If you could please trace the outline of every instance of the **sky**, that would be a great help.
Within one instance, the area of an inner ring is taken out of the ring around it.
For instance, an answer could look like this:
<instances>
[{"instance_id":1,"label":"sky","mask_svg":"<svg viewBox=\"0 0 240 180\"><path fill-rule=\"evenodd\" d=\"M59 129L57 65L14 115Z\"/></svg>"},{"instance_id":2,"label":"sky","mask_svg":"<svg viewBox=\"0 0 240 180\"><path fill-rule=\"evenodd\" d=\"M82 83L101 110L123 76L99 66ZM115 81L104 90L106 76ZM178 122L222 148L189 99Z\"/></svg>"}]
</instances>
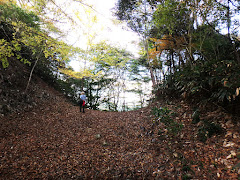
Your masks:
<instances>
[{"instance_id":1,"label":"sky","mask_svg":"<svg viewBox=\"0 0 240 180\"><path fill-rule=\"evenodd\" d=\"M140 37L135 33L130 30L126 25L126 23L116 23L116 17L113 16L113 9L118 0L85 0L86 4L92 4L94 9L95 10L90 10L95 13L89 15L85 8L89 8L82 6L76 10L79 12L79 17L81 22L76 26L74 30L69 30L69 33L67 41L74 46L80 47L85 50L87 46L87 41L86 34L91 35L96 33L96 37L94 39L93 44L104 40L112 45L123 48L132 53L136 57L138 57L138 53L140 49L138 45L140 41ZM132 93L126 93L124 94L120 94L121 97L125 97L120 101L125 101L130 107L136 105L139 100L139 97ZM83 62L76 60L72 60L69 65L72 66L75 71L81 71L81 67L83 67ZM73 15L77 5L70 3L64 10ZM94 14L97 18L97 23L95 24L90 23L89 16L92 16ZM150 92L151 92L151 85L147 84L142 84L142 87ZM134 88L138 88L132 82L128 82L127 87L131 89ZM67 28L68 27L62 27Z\"/></svg>"},{"instance_id":2,"label":"sky","mask_svg":"<svg viewBox=\"0 0 240 180\"><path fill-rule=\"evenodd\" d=\"M87 37L94 36L92 43L96 44L101 41L107 41L107 43L117 47L123 48L128 51L132 53L137 58L140 48L138 45L140 41L140 37L136 33L132 31L127 27L125 23L118 21L116 17L114 17L113 12L117 0L83 0L82 2L88 5L92 6L92 9L78 2L69 1L65 0L59 0L55 2L57 2L59 7L71 17L75 18L74 20L78 23L73 25L69 23L69 20L66 20L64 24L64 19L61 19L61 23L58 24L60 28L64 33L65 31L67 35L63 40L69 44L83 49L87 49ZM70 64L74 69L76 71L80 71L81 61L71 60ZM93 16L96 16L96 22L92 23ZM76 13L78 13L78 20L76 17Z\"/></svg>"},{"instance_id":3,"label":"sky","mask_svg":"<svg viewBox=\"0 0 240 180\"><path fill-rule=\"evenodd\" d=\"M138 35L130 30L126 30L127 28L128 27L124 24L116 25L113 24L112 20L116 20L116 17L113 16L113 14L112 10L117 2L117 0L89 0L86 2L91 3L95 6L97 13L98 19L99 17L99 22L104 28L100 35L102 39L106 39L113 42L117 44L119 44L125 47L130 48L131 51L135 51L133 50L136 49L136 44L131 43L135 41L137 41L138 43L139 39Z\"/></svg>"},{"instance_id":4,"label":"sky","mask_svg":"<svg viewBox=\"0 0 240 180\"><path fill-rule=\"evenodd\" d=\"M92 12L97 18L97 22L94 24L88 23L90 22L86 12L83 7L76 10L80 12L79 15L82 22L77 26L76 26L75 30L69 33L67 41L68 41L75 46L81 47L82 49L86 49L87 43L86 33L92 34L96 33L93 43L96 43L104 40L113 45L118 47L124 48L132 53L136 58L140 49L138 45L140 40L139 36L134 32L129 29L126 25L126 23L113 23L117 22L116 17L113 16L112 10L117 2L117 0L87 0L86 3L91 4L93 8ZM73 61L69 64L72 65L75 71L79 71L77 63L79 62ZM65 9L71 13L71 8Z\"/></svg>"},{"instance_id":5,"label":"sky","mask_svg":"<svg viewBox=\"0 0 240 180\"><path fill-rule=\"evenodd\" d=\"M126 31L127 27L126 25L121 25L117 26L111 25L109 33L112 35L110 36L109 36L113 41L121 43L121 45L123 45L131 50L131 51L135 52L137 52L133 50L136 49L136 43L133 42L139 42L139 35L138 37L137 33L130 31L132 30L127 29ZM101 9L102 5L99 5L100 9ZM112 7L109 7L109 11L107 12L110 12L110 8ZM104 0L107 1L112 1L110 0ZM108 35L110 34L105 34L105 36ZM109 16L111 15L110 13Z\"/></svg>"}]
</instances>

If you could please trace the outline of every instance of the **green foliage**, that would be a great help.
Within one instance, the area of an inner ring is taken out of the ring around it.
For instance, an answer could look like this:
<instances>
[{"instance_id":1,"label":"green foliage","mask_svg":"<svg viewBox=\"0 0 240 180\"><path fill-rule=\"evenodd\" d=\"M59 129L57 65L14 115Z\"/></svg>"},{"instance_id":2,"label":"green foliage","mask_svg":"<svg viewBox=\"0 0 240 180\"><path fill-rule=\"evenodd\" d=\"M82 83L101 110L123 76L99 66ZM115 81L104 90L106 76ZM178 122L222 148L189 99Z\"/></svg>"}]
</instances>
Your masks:
<instances>
[{"instance_id":1,"label":"green foliage","mask_svg":"<svg viewBox=\"0 0 240 180\"><path fill-rule=\"evenodd\" d=\"M177 71L173 72L173 74L166 75L162 83L158 85L156 92L160 95L162 94L167 95L173 97L179 97L180 95L184 95L184 97L190 99L196 103L204 104L208 102L214 102L218 104L231 111L233 106L239 105L239 96L236 97L236 90L240 85L239 75L240 75L239 69L240 65L236 61L234 54L234 49L231 43L227 37L215 32L212 29L211 31L209 26L203 26L196 30L194 37L195 41L195 56L196 58L193 63L188 64L184 64L184 66L178 67ZM236 39L235 45L240 44Z\"/></svg>"},{"instance_id":2,"label":"green foliage","mask_svg":"<svg viewBox=\"0 0 240 180\"><path fill-rule=\"evenodd\" d=\"M174 48L166 48L163 41L156 48L155 55L158 66L153 69L148 61L144 64L150 70L153 83L159 82L156 86L154 83L154 91L158 97L180 97L181 95L199 105L211 102L222 106L227 110L234 113L238 113L236 108L240 106L239 90L240 84L239 75L240 62L239 51L240 45L239 38L235 38L239 35L239 12L237 8L239 7L239 1L224 1L220 2L216 1L196 1L180 2L171 0L163 1L131 1L119 0L117 4L117 9L116 14L119 19L127 21L129 27L140 34L145 38L153 38L157 39L170 35L175 38L170 42L177 46ZM139 59L150 61L146 52ZM153 44L149 43L143 45L145 49L153 48ZM220 33L223 28L228 31L226 35ZM159 51L164 47L164 51Z\"/></svg>"},{"instance_id":3,"label":"green foliage","mask_svg":"<svg viewBox=\"0 0 240 180\"><path fill-rule=\"evenodd\" d=\"M37 16L31 12L28 12L12 4L1 4L0 7L1 15L0 27L1 25L0 41L1 51L0 55L0 59L2 63L3 68L7 68L9 64L8 62L8 58L15 56L18 60L22 61L22 62L30 64L30 61L23 57L21 52L23 47L21 41L19 41L19 33L24 30L19 26L19 24L23 24L27 27L32 28L39 30L39 20L38 16Z\"/></svg>"},{"instance_id":4,"label":"green foliage","mask_svg":"<svg viewBox=\"0 0 240 180\"><path fill-rule=\"evenodd\" d=\"M187 92L189 98L193 98L193 97L197 100L201 100L214 101L220 103L220 104L227 100L235 94L236 88L238 88L240 84L240 80L236 77L240 75L239 71L234 70L240 67L236 64L233 65L233 61L227 61L223 61L219 62L210 61L203 63L199 62L192 68L186 68L181 71L177 72L174 77L178 83L174 88L175 88L181 92ZM223 84L227 81L227 85ZM235 73L231 73L232 70Z\"/></svg>"},{"instance_id":5,"label":"green foliage","mask_svg":"<svg viewBox=\"0 0 240 180\"><path fill-rule=\"evenodd\" d=\"M221 126L220 125L213 122L207 121L208 120L203 120L203 125L199 128L198 133L197 135L200 141L205 142L206 142L207 138L209 138L213 136L214 135L218 135L224 132L223 131L223 130Z\"/></svg>"},{"instance_id":6,"label":"green foliage","mask_svg":"<svg viewBox=\"0 0 240 180\"><path fill-rule=\"evenodd\" d=\"M91 61L95 62L99 68L103 68L104 70L108 70L109 68L118 67L124 67L129 60L130 60L131 54L129 53L125 50L118 47L115 47L108 44L104 42L102 42L98 44L92 46L90 50L91 57Z\"/></svg>"},{"instance_id":7,"label":"green foliage","mask_svg":"<svg viewBox=\"0 0 240 180\"><path fill-rule=\"evenodd\" d=\"M89 91L89 103L92 108L97 109L101 104L101 108L103 108L111 111L115 111L119 110L119 94L123 92L125 87L125 74L127 71L127 65L130 60L132 55L124 49L108 44L106 42L102 42L91 46L84 56L87 57L86 60L90 61L93 74L102 74L96 78L89 79L88 82L89 82L85 88Z\"/></svg>"},{"instance_id":8,"label":"green foliage","mask_svg":"<svg viewBox=\"0 0 240 180\"><path fill-rule=\"evenodd\" d=\"M239 41L234 37L238 34L236 24L239 24L239 20L233 20L234 15L239 14L236 9L240 3L237 1L230 2L234 5L230 6L227 2L204 1L204 6L199 2L179 2L171 0L163 1L127 1L119 0L117 6L117 10L116 14L119 19L127 21L129 26L137 32L145 36L149 36L149 29L152 38L160 38L171 34L174 38L172 44L178 44L175 49L164 49L164 52L157 54L159 67L154 70L146 62L145 66L150 68L152 81L160 79L158 84L154 87L154 91L158 97L179 97L183 95L194 102L203 104L208 102L212 102L222 106L228 110L235 109L236 112L236 106L240 106L240 100L239 96L235 94L237 88L240 87L239 72L239 67L240 63L239 56ZM219 33L223 27L227 27L229 31L226 36ZM141 59L148 59L147 54L143 53ZM149 43L147 48L152 48L153 44ZM144 12L145 9L151 7L148 12ZM160 43L159 48L164 47ZM142 21L137 19L142 17ZM149 23L152 26L149 28ZM234 34L229 34L231 31Z\"/></svg>"},{"instance_id":9,"label":"green foliage","mask_svg":"<svg viewBox=\"0 0 240 180\"><path fill-rule=\"evenodd\" d=\"M13 53L13 49L9 44L8 42L3 39L1 39L0 42L0 60L1 58L3 68L6 68L9 64L7 60L7 58L12 56L14 55Z\"/></svg>"},{"instance_id":10,"label":"green foliage","mask_svg":"<svg viewBox=\"0 0 240 180\"><path fill-rule=\"evenodd\" d=\"M158 119L155 120L154 123L159 124L159 122L161 122L165 124L170 135L177 136L177 135L181 130L183 126L183 125L173 120L175 119L173 119L176 115L176 113L172 111L165 107L161 108L157 108L155 106L152 110L152 112Z\"/></svg>"},{"instance_id":11,"label":"green foliage","mask_svg":"<svg viewBox=\"0 0 240 180\"><path fill-rule=\"evenodd\" d=\"M138 0L134 1L118 0L116 7L116 9L115 14L118 19L123 21L123 20L127 22L128 26L134 31L139 33L144 33L144 24L146 23L147 17L147 12L144 12L144 2ZM147 4L147 1L146 2Z\"/></svg>"},{"instance_id":12,"label":"green foliage","mask_svg":"<svg viewBox=\"0 0 240 180\"><path fill-rule=\"evenodd\" d=\"M10 22L17 22L21 21L21 22L26 24L27 26L35 28L39 30L39 27L40 19L37 15L30 11L30 12L21 8L16 5L12 4L2 4L0 5L1 15L1 21L4 21L10 24L12 23Z\"/></svg>"},{"instance_id":13,"label":"green foliage","mask_svg":"<svg viewBox=\"0 0 240 180\"><path fill-rule=\"evenodd\" d=\"M109 107L108 104L114 104L110 102L110 98L108 101L104 101L106 100L106 94L103 93L108 91L109 84L112 84L115 80L104 76L104 77L97 79L88 79L86 84L85 85L86 90L88 98L88 103L90 108L96 110L100 108L99 106L101 105L101 108L105 105L107 104L107 107ZM113 106L109 106L112 108L107 108L109 109L107 110L113 110L112 107L113 107ZM114 106L115 108L116 107L116 103Z\"/></svg>"},{"instance_id":14,"label":"green foliage","mask_svg":"<svg viewBox=\"0 0 240 180\"><path fill-rule=\"evenodd\" d=\"M159 5L158 6L156 11L154 12L153 17L154 28L156 28L158 33L159 34L155 34L155 36L161 36L165 34L172 34L179 35L184 34L188 31L189 27L190 22L191 24L190 17L190 12L189 10L184 3L171 0L166 0L168 1L165 1Z\"/></svg>"},{"instance_id":15,"label":"green foliage","mask_svg":"<svg viewBox=\"0 0 240 180\"><path fill-rule=\"evenodd\" d=\"M89 60L91 65L90 67L83 67L84 71L79 73L74 72L65 65L69 60L69 59L77 53L83 53L83 51L72 47L61 41L50 36L53 24L52 22L47 21L47 14L44 14L49 6L47 6L48 1L31 1L30 5L24 2L21 3L22 7L34 10L34 13L28 10L20 8L17 4L7 4L1 3L0 9L1 22L0 41L0 59L3 67L8 68L8 58L17 59L25 63L28 63L40 77L64 93L68 98L77 103L79 96L79 92L84 88L88 97L88 101L90 108L97 109L99 105L105 103L112 110L116 110L117 106L119 93L124 90L123 84L124 74L127 62L130 60L131 56L126 50L116 47L111 46L106 43L95 44L88 48L88 51L81 58L85 56L84 60ZM116 86L122 90L114 92L113 87ZM106 96L109 96L109 101L106 102ZM57 32L53 31L55 37ZM96 16L91 20L95 21ZM51 29L46 28L51 27ZM89 43L91 38L90 36Z\"/></svg>"},{"instance_id":16,"label":"green foliage","mask_svg":"<svg viewBox=\"0 0 240 180\"><path fill-rule=\"evenodd\" d=\"M40 59L46 59L50 58L51 60L68 61L70 56L72 56L74 51L72 47L63 42L53 38L49 36L47 32L41 29L40 28L40 19L37 15L32 12L27 11L22 9L16 5L10 4L0 4L1 16L1 26L2 30L0 34L0 38L5 40L1 40L1 44L5 51L1 51L1 60L5 69L7 66L7 58L14 56L21 61L31 64L30 63L32 60L29 59L36 59L43 54L45 56Z\"/></svg>"},{"instance_id":17,"label":"green foliage","mask_svg":"<svg viewBox=\"0 0 240 180\"><path fill-rule=\"evenodd\" d=\"M59 68L65 68L65 63L69 61L69 58L77 51L73 48L62 41L52 38L46 30L41 29L39 24L43 24L43 22L40 23L39 17L32 12L27 11L22 9L16 5L10 4L1 4L0 7L1 14L0 15L1 19L0 24L1 31L0 32L0 60L2 63L3 68L7 68L9 64L8 62L9 58L21 61L26 64L32 65L36 63L36 66L31 66L31 68L35 67L34 72L40 77L53 86L57 89L63 92L73 102L77 103L78 99L77 92L81 91L73 84L78 84L77 80L71 78L64 74L61 74Z\"/></svg>"},{"instance_id":18,"label":"green foliage","mask_svg":"<svg viewBox=\"0 0 240 180\"><path fill-rule=\"evenodd\" d=\"M199 55L199 59L203 60L212 61L229 60L234 59L234 49L232 45L231 41L228 37L218 33L213 29L213 26L205 25L201 25L203 26L200 26L194 31L193 36L193 40L195 52L195 54Z\"/></svg>"}]
</instances>

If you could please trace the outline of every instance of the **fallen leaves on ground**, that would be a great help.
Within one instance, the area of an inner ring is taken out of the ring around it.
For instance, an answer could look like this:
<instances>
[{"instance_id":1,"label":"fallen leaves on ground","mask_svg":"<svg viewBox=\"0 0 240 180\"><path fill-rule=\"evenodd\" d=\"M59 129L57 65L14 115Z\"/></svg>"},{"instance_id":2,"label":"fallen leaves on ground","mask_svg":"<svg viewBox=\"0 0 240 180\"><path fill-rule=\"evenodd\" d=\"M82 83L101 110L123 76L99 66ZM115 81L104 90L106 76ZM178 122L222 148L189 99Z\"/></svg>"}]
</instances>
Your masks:
<instances>
[{"instance_id":1,"label":"fallen leaves on ground","mask_svg":"<svg viewBox=\"0 0 240 180\"><path fill-rule=\"evenodd\" d=\"M225 135L212 137L205 143L198 141L196 137L196 133L197 125L193 125L191 117L192 112L186 104L180 102L175 105L166 105L178 112L177 121L182 122L184 126L179 136L175 137L168 136L166 132L162 138L158 136L158 129L152 126L151 106L136 111L124 112L103 112L86 109L86 113L80 113L79 108L68 103L63 97L57 95L50 97L49 103L46 103L30 112L17 113L2 118L0 130L0 178L3 179L237 179L239 175L239 167L235 167L239 162L239 126L234 126L228 127L228 131ZM224 125L229 126L233 124L229 122ZM153 106L160 106L163 104L155 105ZM182 106L176 109L176 106Z\"/></svg>"}]
</instances>

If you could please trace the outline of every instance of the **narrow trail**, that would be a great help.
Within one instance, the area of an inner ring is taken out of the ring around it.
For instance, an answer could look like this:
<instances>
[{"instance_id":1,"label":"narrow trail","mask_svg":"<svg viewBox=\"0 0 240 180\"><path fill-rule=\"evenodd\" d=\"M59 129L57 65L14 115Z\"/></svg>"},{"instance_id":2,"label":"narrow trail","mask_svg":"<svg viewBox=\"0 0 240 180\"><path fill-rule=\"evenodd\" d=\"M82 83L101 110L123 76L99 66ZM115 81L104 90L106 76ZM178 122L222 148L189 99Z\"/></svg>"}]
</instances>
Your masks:
<instances>
[{"instance_id":1,"label":"narrow trail","mask_svg":"<svg viewBox=\"0 0 240 180\"><path fill-rule=\"evenodd\" d=\"M205 146L203 143L196 142L194 138L194 128L191 123L190 112L188 107L184 105L179 110L179 119L181 118L184 123L184 130L181 135L175 139L157 139L157 130L152 127L151 107L147 107L136 111L124 112L103 112L86 109L86 113L79 113L79 107L71 105L59 94L49 97L48 103L44 104L40 107L33 109L32 111L10 115L3 118L0 123L0 179L113 179L181 179L194 177L196 179L217 179L221 169L227 169L225 164L214 160L225 157L236 147L230 147L226 148L222 147L223 140L215 137L210 140L216 143ZM237 175L236 171L226 170L219 175L226 178L221 179L235 179ZM240 143L237 139L234 145L239 146Z\"/></svg>"},{"instance_id":2,"label":"narrow trail","mask_svg":"<svg viewBox=\"0 0 240 180\"><path fill-rule=\"evenodd\" d=\"M79 113L79 107L71 105L58 96L52 104L48 104L32 111L21 114L12 115L1 122L1 163L0 171L4 179L14 179L53 178L74 179L91 178L119 178L136 177L135 173L139 173L140 179L143 170L142 163L146 153L149 154L144 147L145 141L141 136L142 131L141 127L146 127L149 120L149 115L140 110L131 112L105 112L90 110L86 109L86 113ZM131 174L124 174L129 172Z\"/></svg>"}]
</instances>

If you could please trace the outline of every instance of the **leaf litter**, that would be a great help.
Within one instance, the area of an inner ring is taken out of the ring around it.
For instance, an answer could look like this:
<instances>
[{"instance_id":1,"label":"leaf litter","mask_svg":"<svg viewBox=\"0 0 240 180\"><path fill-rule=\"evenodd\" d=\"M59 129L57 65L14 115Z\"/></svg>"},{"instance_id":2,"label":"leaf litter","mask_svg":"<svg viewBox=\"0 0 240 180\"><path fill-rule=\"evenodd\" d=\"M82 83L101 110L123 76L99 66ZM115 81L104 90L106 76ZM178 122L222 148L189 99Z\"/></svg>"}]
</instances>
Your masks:
<instances>
[{"instance_id":1,"label":"leaf litter","mask_svg":"<svg viewBox=\"0 0 240 180\"><path fill-rule=\"evenodd\" d=\"M78 107L72 105L56 92L48 102L37 108L32 109L32 111L12 114L1 118L0 137L0 178L3 179L239 179L239 155L240 151L239 130L239 124L234 126L232 122L221 122L227 131L224 135L210 137L204 144L196 138L197 129L199 124L192 124L191 116L192 112L190 107L182 102L170 105L162 103L155 103L147 107L135 111L123 112L106 112L87 109L85 113L80 113ZM170 109L174 109L178 114L175 120L183 124L183 130L176 136L169 136L166 128L161 124L157 127L153 125L153 117L151 113L151 108L156 107L166 106ZM159 136L159 127L162 128L162 135ZM220 114L209 114L212 116L217 116Z\"/></svg>"}]
</instances>

